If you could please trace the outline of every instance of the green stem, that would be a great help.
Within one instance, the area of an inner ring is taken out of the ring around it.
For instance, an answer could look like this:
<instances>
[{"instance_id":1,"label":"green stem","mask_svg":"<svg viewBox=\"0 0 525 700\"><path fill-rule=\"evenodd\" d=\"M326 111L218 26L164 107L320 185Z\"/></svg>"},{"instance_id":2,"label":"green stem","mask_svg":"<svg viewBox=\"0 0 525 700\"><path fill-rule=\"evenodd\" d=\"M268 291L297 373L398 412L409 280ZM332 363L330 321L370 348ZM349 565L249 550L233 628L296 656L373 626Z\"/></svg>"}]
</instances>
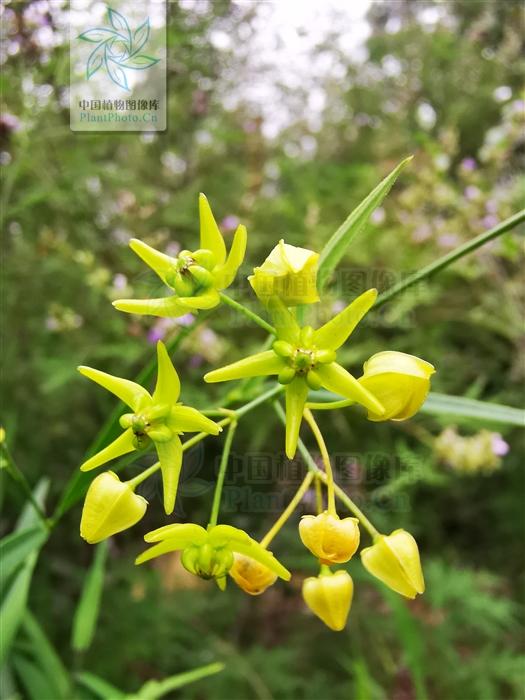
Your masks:
<instances>
[{"instance_id":1,"label":"green stem","mask_svg":"<svg viewBox=\"0 0 525 700\"><path fill-rule=\"evenodd\" d=\"M374 305L374 309L379 307L391 299L396 295L447 267L456 261L480 247L489 241L505 233L525 221L525 208L488 231L484 232L428 265L421 270L408 277L384 292L380 295Z\"/></svg>"},{"instance_id":2,"label":"green stem","mask_svg":"<svg viewBox=\"0 0 525 700\"><path fill-rule=\"evenodd\" d=\"M259 405L265 402L279 394L283 392L285 388L284 385L276 384L273 388L267 391L263 394L240 408L235 410L235 413L238 418L244 415Z\"/></svg>"},{"instance_id":3,"label":"green stem","mask_svg":"<svg viewBox=\"0 0 525 700\"><path fill-rule=\"evenodd\" d=\"M299 504L304 495L310 486L314 475L310 470L306 475L291 501L267 533L260 542L262 547L267 548L271 542L293 513Z\"/></svg>"},{"instance_id":4,"label":"green stem","mask_svg":"<svg viewBox=\"0 0 525 700\"><path fill-rule=\"evenodd\" d=\"M360 521L363 526L369 533L373 540L380 535L379 531L375 528L369 520L349 496L336 484L334 484L335 495ZM326 485L328 481L327 476L323 471L319 469L300 437L298 443L298 449L305 461L308 469L318 476ZM273 404L274 408L282 423L286 426L286 416L282 407L276 400Z\"/></svg>"},{"instance_id":5,"label":"green stem","mask_svg":"<svg viewBox=\"0 0 525 700\"><path fill-rule=\"evenodd\" d=\"M237 427L237 421L231 418L232 422L230 424L224 445L219 468L219 472L215 489L210 519L208 527L214 526L217 524L220 506L221 497L230 453L234 435Z\"/></svg>"},{"instance_id":6,"label":"green stem","mask_svg":"<svg viewBox=\"0 0 525 700\"><path fill-rule=\"evenodd\" d=\"M316 440L320 451L327 479L327 508L329 515L337 516L335 504L334 481L333 472L328 451L320 429L310 409L305 408L304 413L304 418L309 425Z\"/></svg>"},{"instance_id":7,"label":"green stem","mask_svg":"<svg viewBox=\"0 0 525 700\"><path fill-rule=\"evenodd\" d=\"M16 463L4 441L0 448L6 461L6 469L13 480L19 487L31 504L36 512L39 518L48 530L52 529L50 523L46 515L36 500L29 484L25 476Z\"/></svg>"},{"instance_id":8,"label":"green stem","mask_svg":"<svg viewBox=\"0 0 525 700\"><path fill-rule=\"evenodd\" d=\"M276 335L275 328L268 323L263 319L242 304L236 301L221 291L220 293L221 300L232 308L241 313L271 334Z\"/></svg>"},{"instance_id":9,"label":"green stem","mask_svg":"<svg viewBox=\"0 0 525 700\"><path fill-rule=\"evenodd\" d=\"M157 472L160 467L160 462L157 462L139 474L135 477L125 482L130 485L133 490L141 483L146 480L150 476L156 472Z\"/></svg>"},{"instance_id":10,"label":"green stem","mask_svg":"<svg viewBox=\"0 0 525 700\"><path fill-rule=\"evenodd\" d=\"M330 410L343 408L351 405L355 404L355 401L346 399L342 400L326 402L306 402L306 408L316 410Z\"/></svg>"}]
</instances>

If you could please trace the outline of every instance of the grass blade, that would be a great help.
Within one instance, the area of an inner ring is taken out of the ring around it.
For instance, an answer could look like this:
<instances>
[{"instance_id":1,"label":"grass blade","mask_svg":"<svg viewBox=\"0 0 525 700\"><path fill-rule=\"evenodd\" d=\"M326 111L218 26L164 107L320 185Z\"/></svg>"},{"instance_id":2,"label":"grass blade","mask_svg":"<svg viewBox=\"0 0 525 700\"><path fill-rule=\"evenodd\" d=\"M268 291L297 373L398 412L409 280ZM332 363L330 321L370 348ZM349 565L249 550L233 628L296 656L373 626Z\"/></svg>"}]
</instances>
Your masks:
<instances>
[{"instance_id":1,"label":"grass blade","mask_svg":"<svg viewBox=\"0 0 525 700\"><path fill-rule=\"evenodd\" d=\"M38 662L38 666L54 687L54 692L53 697L62 700L68 700L70 697L70 677L60 658L35 617L27 610L23 620L23 629L29 639L32 647L34 660Z\"/></svg>"},{"instance_id":2,"label":"grass blade","mask_svg":"<svg viewBox=\"0 0 525 700\"><path fill-rule=\"evenodd\" d=\"M33 550L37 549L44 543L47 538L47 533L41 526L37 526L8 534L0 541L0 590L4 590L9 578L16 569L22 564L24 560Z\"/></svg>"},{"instance_id":3,"label":"grass blade","mask_svg":"<svg viewBox=\"0 0 525 700\"><path fill-rule=\"evenodd\" d=\"M172 676L160 681L149 681L137 692L137 697L141 700L155 700L174 690L178 689L208 676L221 672L225 667L223 663L216 662L190 671Z\"/></svg>"},{"instance_id":4,"label":"grass blade","mask_svg":"<svg viewBox=\"0 0 525 700\"><path fill-rule=\"evenodd\" d=\"M107 556L108 541L106 540L97 545L93 562L84 585L79 603L76 610L73 622L72 639L71 643L74 650L78 652L86 651L91 645L96 629L104 580L105 565Z\"/></svg>"},{"instance_id":5,"label":"grass blade","mask_svg":"<svg viewBox=\"0 0 525 700\"><path fill-rule=\"evenodd\" d=\"M127 695L103 679L90 672L81 672L76 675L76 679L79 685L83 686L93 693L97 697L103 700L124 700Z\"/></svg>"}]
</instances>

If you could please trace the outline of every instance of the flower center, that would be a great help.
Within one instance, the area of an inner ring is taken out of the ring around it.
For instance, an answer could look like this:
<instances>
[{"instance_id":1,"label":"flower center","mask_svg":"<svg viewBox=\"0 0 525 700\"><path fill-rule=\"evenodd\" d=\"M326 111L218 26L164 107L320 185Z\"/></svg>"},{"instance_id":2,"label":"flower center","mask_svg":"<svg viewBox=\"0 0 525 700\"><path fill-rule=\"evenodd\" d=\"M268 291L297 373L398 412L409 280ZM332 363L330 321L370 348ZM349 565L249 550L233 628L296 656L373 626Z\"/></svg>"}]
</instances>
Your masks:
<instances>
[{"instance_id":1,"label":"flower center","mask_svg":"<svg viewBox=\"0 0 525 700\"><path fill-rule=\"evenodd\" d=\"M278 381L282 384L288 384L297 377L303 378L313 390L320 389L321 381L316 371L317 365L332 363L337 356L334 351L316 347L313 342L314 332L308 325L300 330L300 345L295 346L285 340L278 340L271 345L275 353L286 361L286 365L278 375Z\"/></svg>"},{"instance_id":2,"label":"flower center","mask_svg":"<svg viewBox=\"0 0 525 700\"><path fill-rule=\"evenodd\" d=\"M181 251L174 261L173 268L166 274L166 282L176 293L179 297L188 297L197 295L212 286L213 280L212 270L216 265L215 255L207 249L201 249L194 252L186 250Z\"/></svg>"}]
</instances>

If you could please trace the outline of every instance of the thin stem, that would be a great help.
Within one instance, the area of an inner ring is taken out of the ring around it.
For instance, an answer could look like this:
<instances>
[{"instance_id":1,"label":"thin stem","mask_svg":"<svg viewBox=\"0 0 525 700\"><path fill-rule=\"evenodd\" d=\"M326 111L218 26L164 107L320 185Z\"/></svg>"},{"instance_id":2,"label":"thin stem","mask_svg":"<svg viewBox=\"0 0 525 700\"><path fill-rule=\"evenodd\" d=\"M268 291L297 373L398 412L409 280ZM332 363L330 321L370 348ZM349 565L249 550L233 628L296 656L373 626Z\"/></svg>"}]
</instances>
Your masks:
<instances>
[{"instance_id":1,"label":"thin stem","mask_svg":"<svg viewBox=\"0 0 525 700\"><path fill-rule=\"evenodd\" d=\"M358 518L363 526L369 533L373 539L380 535L379 531L375 528L369 520L348 495L337 484L333 484L336 497ZM298 449L305 461L308 469L318 476L325 485L327 482L327 476L323 471L319 469L300 437L298 443ZM286 426L286 416L282 407L276 400L273 404L274 408L282 423Z\"/></svg>"},{"instance_id":2,"label":"thin stem","mask_svg":"<svg viewBox=\"0 0 525 700\"><path fill-rule=\"evenodd\" d=\"M374 305L374 309L379 307L406 289L444 269L452 264L456 261L480 247L489 241L505 233L525 221L525 208L488 231L482 233L445 255L439 258L422 269L387 290L379 296Z\"/></svg>"},{"instance_id":3,"label":"thin stem","mask_svg":"<svg viewBox=\"0 0 525 700\"><path fill-rule=\"evenodd\" d=\"M327 508L329 513L335 516L336 512L334 488L334 481L333 472L327 447L319 427L310 409L306 408L304 410L304 417L311 429L318 444L325 469L327 480Z\"/></svg>"},{"instance_id":4,"label":"thin stem","mask_svg":"<svg viewBox=\"0 0 525 700\"><path fill-rule=\"evenodd\" d=\"M7 446L4 442L0 447L6 461L6 470L27 498L36 512L39 518L49 531L51 528L50 523L45 513L36 500L29 484L25 476L16 463Z\"/></svg>"},{"instance_id":5,"label":"thin stem","mask_svg":"<svg viewBox=\"0 0 525 700\"><path fill-rule=\"evenodd\" d=\"M344 408L351 405L355 404L355 401L347 399L343 400L334 401L326 402L306 402L306 408L314 410L328 410Z\"/></svg>"},{"instance_id":6,"label":"thin stem","mask_svg":"<svg viewBox=\"0 0 525 700\"><path fill-rule=\"evenodd\" d=\"M132 489L135 489L138 485L144 481L160 469L160 462L158 461L135 477L127 481L127 484L131 486Z\"/></svg>"},{"instance_id":7,"label":"thin stem","mask_svg":"<svg viewBox=\"0 0 525 700\"><path fill-rule=\"evenodd\" d=\"M255 313L242 304L236 301L221 291L220 294L221 300L232 308L241 313L271 334L276 335L276 329Z\"/></svg>"},{"instance_id":8,"label":"thin stem","mask_svg":"<svg viewBox=\"0 0 525 700\"><path fill-rule=\"evenodd\" d=\"M274 387L250 402L241 407L236 409L235 413L237 417L241 417L262 403L266 402L266 401L284 391L285 387L277 383Z\"/></svg>"},{"instance_id":9,"label":"thin stem","mask_svg":"<svg viewBox=\"0 0 525 700\"><path fill-rule=\"evenodd\" d=\"M232 419L228 431L224 445L219 468L219 472L215 489L211 514L210 517L209 526L214 526L217 524L221 498L228 461L233 439L237 426L237 421Z\"/></svg>"},{"instance_id":10,"label":"thin stem","mask_svg":"<svg viewBox=\"0 0 525 700\"><path fill-rule=\"evenodd\" d=\"M314 473L309 470L291 501L267 533L261 540L260 543L262 547L267 548L268 546L296 509L304 495L308 489L314 477Z\"/></svg>"},{"instance_id":11,"label":"thin stem","mask_svg":"<svg viewBox=\"0 0 525 700\"><path fill-rule=\"evenodd\" d=\"M322 489L321 486L321 482L317 474L315 480L315 486L316 506L317 514L322 513L324 509Z\"/></svg>"}]
</instances>

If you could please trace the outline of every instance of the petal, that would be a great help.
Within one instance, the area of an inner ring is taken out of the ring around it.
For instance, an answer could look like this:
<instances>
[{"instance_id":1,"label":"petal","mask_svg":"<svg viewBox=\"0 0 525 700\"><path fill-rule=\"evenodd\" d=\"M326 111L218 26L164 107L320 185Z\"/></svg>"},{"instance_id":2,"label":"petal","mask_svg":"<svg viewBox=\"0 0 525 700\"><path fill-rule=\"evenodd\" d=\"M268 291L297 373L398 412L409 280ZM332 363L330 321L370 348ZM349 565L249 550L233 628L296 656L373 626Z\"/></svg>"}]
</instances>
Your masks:
<instances>
[{"instance_id":1,"label":"petal","mask_svg":"<svg viewBox=\"0 0 525 700\"><path fill-rule=\"evenodd\" d=\"M169 427L177 432L205 432L214 435L218 435L222 429L219 425L201 413L196 409L188 406L178 405L172 408L168 421Z\"/></svg>"},{"instance_id":2,"label":"petal","mask_svg":"<svg viewBox=\"0 0 525 700\"><path fill-rule=\"evenodd\" d=\"M374 304L378 294L376 289L370 289L359 296L341 312L315 332L314 337L314 342L317 347L325 349L337 350L347 339L364 316Z\"/></svg>"},{"instance_id":3,"label":"petal","mask_svg":"<svg viewBox=\"0 0 525 700\"><path fill-rule=\"evenodd\" d=\"M221 290L230 286L233 282L238 269L242 263L245 255L247 242L247 232L245 226L239 225L235 233L231 248L226 262L222 265L215 268L213 274L216 281L216 288Z\"/></svg>"},{"instance_id":4,"label":"petal","mask_svg":"<svg viewBox=\"0 0 525 700\"><path fill-rule=\"evenodd\" d=\"M162 443L158 442L154 444L159 458L161 469L163 484L163 488L164 508L167 515L171 514L174 509L176 498L178 485L182 464L182 444L179 437L177 436L168 441Z\"/></svg>"},{"instance_id":5,"label":"petal","mask_svg":"<svg viewBox=\"0 0 525 700\"><path fill-rule=\"evenodd\" d=\"M267 567L281 578L287 581L291 579L291 573L274 557L272 553L267 550L254 540L250 538L250 542L246 543L235 542L231 545L232 551L248 556Z\"/></svg>"},{"instance_id":6,"label":"petal","mask_svg":"<svg viewBox=\"0 0 525 700\"><path fill-rule=\"evenodd\" d=\"M156 404L175 404L179 397L180 393L180 380L166 349L165 345L159 340L157 343L157 356L158 360L157 379L155 390L153 394L153 402Z\"/></svg>"},{"instance_id":7,"label":"petal","mask_svg":"<svg viewBox=\"0 0 525 700\"><path fill-rule=\"evenodd\" d=\"M304 408L308 392L308 387L304 378L296 377L290 384L286 386L286 446L285 451L288 458L293 459L296 451L300 428L302 420Z\"/></svg>"},{"instance_id":8,"label":"petal","mask_svg":"<svg viewBox=\"0 0 525 700\"><path fill-rule=\"evenodd\" d=\"M218 264L222 265L226 259L226 249L224 241L216 222L207 199L202 192L199 196L200 235L200 248L210 250L215 256Z\"/></svg>"},{"instance_id":9,"label":"petal","mask_svg":"<svg viewBox=\"0 0 525 700\"><path fill-rule=\"evenodd\" d=\"M325 388L333 392L355 401L361 404L374 413L380 415L384 414L384 409L380 402L367 390L348 372L341 366L335 362L327 365L318 365L316 370Z\"/></svg>"},{"instance_id":10,"label":"petal","mask_svg":"<svg viewBox=\"0 0 525 700\"><path fill-rule=\"evenodd\" d=\"M166 285L166 276L168 272L172 271L176 262L175 259L159 251L136 238L132 238L129 242L130 247L159 277Z\"/></svg>"},{"instance_id":11,"label":"petal","mask_svg":"<svg viewBox=\"0 0 525 700\"><path fill-rule=\"evenodd\" d=\"M135 559L135 564L139 565L149 560L170 552L183 549L188 545L175 539L170 539L153 546L145 551Z\"/></svg>"},{"instance_id":12,"label":"petal","mask_svg":"<svg viewBox=\"0 0 525 700\"><path fill-rule=\"evenodd\" d=\"M222 546L230 542L243 542L248 543L252 541L249 535L244 531L235 527L221 524L213 527L208 531L208 534L210 542Z\"/></svg>"},{"instance_id":13,"label":"petal","mask_svg":"<svg viewBox=\"0 0 525 700\"><path fill-rule=\"evenodd\" d=\"M203 379L208 383L212 383L226 381L248 377L265 376L278 374L285 366L284 360L278 356L272 349L267 351L261 352L207 373Z\"/></svg>"},{"instance_id":14,"label":"petal","mask_svg":"<svg viewBox=\"0 0 525 700\"><path fill-rule=\"evenodd\" d=\"M425 584L420 559L419 551L417 543L413 536L408 532L402 529L398 529L384 539L386 546L396 555L405 574L408 580L417 592L421 595L425 590Z\"/></svg>"},{"instance_id":15,"label":"petal","mask_svg":"<svg viewBox=\"0 0 525 700\"><path fill-rule=\"evenodd\" d=\"M188 308L180 304L180 299L174 296L160 298L139 300L131 299L120 299L112 302L112 305L119 311L141 315L149 315L161 317L176 318L184 315L188 313Z\"/></svg>"},{"instance_id":16,"label":"petal","mask_svg":"<svg viewBox=\"0 0 525 700\"><path fill-rule=\"evenodd\" d=\"M295 318L279 298L274 296L270 298L268 305L268 309L272 319L276 332L277 337L294 345L299 341L300 329Z\"/></svg>"},{"instance_id":17,"label":"petal","mask_svg":"<svg viewBox=\"0 0 525 700\"><path fill-rule=\"evenodd\" d=\"M87 460L80 466L80 471L89 471L96 468L109 461L135 450L133 443L133 432L130 427L109 445Z\"/></svg>"},{"instance_id":18,"label":"petal","mask_svg":"<svg viewBox=\"0 0 525 700\"><path fill-rule=\"evenodd\" d=\"M186 311L193 309L208 309L217 306L220 302L220 296L216 289L210 288L204 293L190 297L177 297L177 304L186 309Z\"/></svg>"},{"instance_id":19,"label":"petal","mask_svg":"<svg viewBox=\"0 0 525 700\"><path fill-rule=\"evenodd\" d=\"M151 403L151 397L148 391L138 384L132 381L114 376L96 369L84 366L80 366L76 369L83 375L102 386L113 394L135 411Z\"/></svg>"},{"instance_id":20,"label":"petal","mask_svg":"<svg viewBox=\"0 0 525 700\"><path fill-rule=\"evenodd\" d=\"M145 542L159 542L165 540L176 540L182 542L186 542L186 546L190 544L203 544L207 538L207 532L202 526L191 523L176 523L170 525L164 526L151 531L144 536Z\"/></svg>"}]
</instances>

